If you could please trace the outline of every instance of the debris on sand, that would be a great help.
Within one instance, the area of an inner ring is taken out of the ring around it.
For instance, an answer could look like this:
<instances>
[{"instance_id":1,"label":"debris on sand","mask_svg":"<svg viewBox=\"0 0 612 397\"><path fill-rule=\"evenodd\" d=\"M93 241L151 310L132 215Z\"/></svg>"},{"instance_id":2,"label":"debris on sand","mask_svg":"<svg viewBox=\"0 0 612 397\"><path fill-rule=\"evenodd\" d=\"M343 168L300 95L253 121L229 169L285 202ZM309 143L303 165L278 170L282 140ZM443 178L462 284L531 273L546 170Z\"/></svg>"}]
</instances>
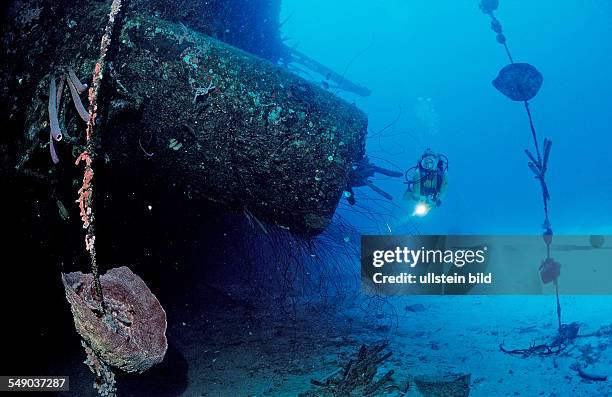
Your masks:
<instances>
[{"instance_id":1,"label":"debris on sand","mask_svg":"<svg viewBox=\"0 0 612 397\"><path fill-rule=\"evenodd\" d=\"M385 351L389 344L388 340L370 347L362 345L355 358L350 360L344 367L337 370L322 381L311 379L311 383L316 387L311 390L299 395L301 397L328 397L373 396L378 395L385 390L401 389L400 387L390 383L395 370L389 370L382 376L376 380L374 379L378 371L380 365L393 354L389 351ZM407 391L407 384L405 390L401 392L400 396Z\"/></svg>"}]
</instances>

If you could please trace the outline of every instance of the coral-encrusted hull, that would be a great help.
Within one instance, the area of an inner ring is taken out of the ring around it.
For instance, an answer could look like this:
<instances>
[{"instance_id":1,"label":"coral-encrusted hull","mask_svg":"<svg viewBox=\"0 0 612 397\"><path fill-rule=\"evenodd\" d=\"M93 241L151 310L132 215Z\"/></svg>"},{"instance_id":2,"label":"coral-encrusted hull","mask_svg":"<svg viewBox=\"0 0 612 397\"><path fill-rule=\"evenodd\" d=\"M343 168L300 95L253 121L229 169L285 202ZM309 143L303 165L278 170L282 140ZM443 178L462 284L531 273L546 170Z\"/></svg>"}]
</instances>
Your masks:
<instances>
[{"instance_id":1,"label":"coral-encrusted hull","mask_svg":"<svg viewBox=\"0 0 612 397\"><path fill-rule=\"evenodd\" d=\"M92 275L79 272L64 274L63 279L67 299L70 303L77 331L85 341L106 364L130 372L142 372L163 360L167 347L167 340L165 334L167 326L166 315L159 301L152 293L141 278L136 275L127 267L112 268L100 278L107 311L107 320L98 314L92 286Z\"/></svg>"},{"instance_id":2,"label":"coral-encrusted hull","mask_svg":"<svg viewBox=\"0 0 612 397\"><path fill-rule=\"evenodd\" d=\"M113 215L135 225L133 214L125 200L125 188L136 197L147 197L147 202L167 202L176 199L178 193L186 200L199 201L196 212L183 221L198 225L204 208L213 206L239 214L248 213L263 223L278 225L298 235L309 237L321 232L329 225L348 183L352 166L363 158L368 123L366 114L352 104L272 63L262 60L178 23L147 14L141 7L126 11L112 42L105 69L99 71L100 37L108 20L108 4L104 2L86 2L77 7L53 11L53 19L41 19L32 32L25 28L11 33L24 39L15 40L15 47L23 49L10 60L24 66L12 69L13 76L30 76L14 88L6 73L0 74L0 86L7 85L6 97L14 98L7 108L21 104L23 120L16 124L15 164L6 167L63 181L73 176L69 160L82 151L84 126L66 87L59 108L49 97L51 79L61 76L76 87L86 83L93 89L97 85L89 76L102 72L104 76L95 119L96 131L88 128L86 132L96 140L95 183L105 197L99 201L101 207L110 202L114 203ZM54 124L59 115L58 127L69 139L53 140L53 148L49 148L48 126L51 119ZM54 184L58 196L70 197L62 183ZM86 79L78 85L71 76L70 65L75 75ZM50 150L53 160L61 163L51 171ZM109 218L99 217L99 231ZM43 41L45 45L44 57L37 52ZM66 24L77 22L67 35ZM0 143L0 154L8 146Z\"/></svg>"}]
</instances>

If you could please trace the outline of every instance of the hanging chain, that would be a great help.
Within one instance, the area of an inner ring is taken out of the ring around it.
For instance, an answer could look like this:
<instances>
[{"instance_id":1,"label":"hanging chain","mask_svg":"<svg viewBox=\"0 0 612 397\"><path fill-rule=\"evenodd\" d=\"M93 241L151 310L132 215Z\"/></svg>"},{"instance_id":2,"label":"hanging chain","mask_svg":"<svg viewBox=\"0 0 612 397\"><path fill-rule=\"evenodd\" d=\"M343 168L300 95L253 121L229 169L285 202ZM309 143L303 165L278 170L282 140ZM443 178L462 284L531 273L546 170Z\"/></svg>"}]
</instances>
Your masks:
<instances>
[{"instance_id":1,"label":"hanging chain","mask_svg":"<svg viewBox=\"0 0 612 397\"><path fill-rule=\"evenodd\" d=\"M539 180L542 192L544 214L545 216L542 227L544 231L542 236L546 246L546 258L539 270L541 271L545 270L552 271L555 275L552 280L555 286L557 310L558 326L560 331L562 326L561 319L561 309L559 297L558 278L560 265L550 257L550 247L552 242L553 232L549 218L548 203L550 199L549 191L546 183L545 178L552 141L545 138L542 149L540 151L537 135L532 116L529 102L525 99L524 106L528 118L533 141L536 155L535 158L528 149L525 152L529 159L528 166ZM510 51L500 22L494 14L494 10L498 7L498 0L481 0L480 7L482 12L490 16L491 20L491 28L496 34L496 39L499 44L503 45L507 56L511 64L514 64L514 60Z\"/></svg>"},{"instance_id":2,"label":"hanging chain","mask_svg":"<svg viewBox=\"0 0 612 397\"><path fill-rule=\"evenodd\" d=\"M94 133L96 129L96 121L98 109L98 99L106 58L117 16L121 8L121 0L113 0L111 6L108 20L101 41L99 58L94 68L91 87L88 92L89 102L88 111L89 115L86 133L86 150L80 154L76 161L77 166L82 160L85 164L82 185L78 192L79 196L80 213L84 228L86 232L85 239L85 248L89 254L94 286L95 297L99 304L102 315L106 312L97 261L95 245L96 239L94 224L95 218L93 208L93 180L94 176L93 163L95 152Z\"/></svg>"}]
</instances>

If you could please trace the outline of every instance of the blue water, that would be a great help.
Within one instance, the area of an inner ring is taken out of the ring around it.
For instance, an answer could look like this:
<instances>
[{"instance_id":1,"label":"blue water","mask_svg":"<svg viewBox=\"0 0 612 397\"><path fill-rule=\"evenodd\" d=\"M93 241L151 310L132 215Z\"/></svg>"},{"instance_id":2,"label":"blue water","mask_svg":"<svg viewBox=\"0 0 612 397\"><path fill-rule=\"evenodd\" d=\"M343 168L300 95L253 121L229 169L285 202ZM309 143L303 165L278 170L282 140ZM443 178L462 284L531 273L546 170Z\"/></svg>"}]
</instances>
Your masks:
<instances>
[{"instance_id":1,"label":"blue water","mask_svg":"<svg viewBox=\"0 0 612 397\"><path fill-rule=\"evenodd\" d=\"M540 235L544 218L541 187L528 167L524 149L534 151L530 125L522 103L509 101L490 84L509 61L476 0L282 0L281 19L284 42L373 92L366 98L333 88L329 90L366 112L369 122L366 153L375 164L403 172L413 166L427 147L449 157L448 190L441 205L422 218L413 216L414 203L402 199L406 186L402 178L376 177L373 182L394 197L389 202L365 187L355 189L357 204L341 201L333 225L310 242L294 238L287 231L247 220L236 214L211 221L202 215L203 236L196 235L193 251L167 263L151 285L167 313L169 349L163 363L141 375L118 375L120 395L147 396L294 396L316 388L310 379L323 380L356 357L362 343L370 346L388 339L392 358L381 364L376 380L388 369L396 370L392 384L404 386L414 376L458 372L471 374L471 396L612 396L612 382L588 381L572 366L583 365L592 373L612 376L612 298L608 296L567 296L563 291L583 265L610 264L611 236L603 249L590 249L587 235L612 235L612 86L612 3L607 0L556 1L502 0L497 13L515 61L532 63L544 75L544 85L530 104L540 145L546 136L554 141L546 180L551 194L550 219L555 235L584 235L577 248L552 252L572 261L563 262L560 280L562 322L580 322L580 333L560 355L524 358L499 351L502 343L509 349L522 349L536 343L549 343L557 334L557 308L552 285L541 286L538 271L542 256L517 255L528 280L550 295L536 296L368 296L360 290L359 234L421 234ZM92 379L72 325L58 322L56 331L40 338L54 355L46 363L49 374L71 375L71 395L93 396ZM175 251L174 233L164 233L162 242L145 242ZM67 322L70 317L57 276L54 294L61 302ZM326 77L303 73L302 77L322 86ZM142 255L156 258L156 248L144 245ZM417 396L413 385L408 393L380 393L375 395ZM60 326L64 341L52 340ZM40 321L24 312L30 321Z\"/></svg>"},{"instance_id":2,"label":"blue water","mask_svg":"<svg viewBox=\"0 0 612 397\"><path fill-rule=\"evenodd\" d=\"M282 30L289 44L356 82L372 89L373 94L365 99L342 91L337 94L358 105L369 116L369 130L372 135L395 119L401 107L401 118L378 139L368 139L367 152L377 162L389 161L403 169L413 166L426 146L447 154L450 160L448 192L443 206L422 219L413 219L411 205L401 200L405 186L396 179L378 181L379 185L395 197L392 215L376 225L343 206L340 212L364 231L384 233L413 232L412 223L423 233L537 234L541 232L543 213L540 187L528 167L524 149L533 147L528 120L521 102L511 102L492 87L491 81L508 61L489 26L490 18L481 12L476 1L417 1L283 0L281 20L290 17ZM547 180L551 192L550 213L554 232L560 234L611 233L612 185L609 173L612 168L611 144L612 40L612 5L605 0L573 1L502 1L496 15L502 25L515 61L532 63L544 75L544 84L538 96L530 102L540 143L545 136L553 140ZM360 203L373 211L380 211L380 204L363 199ZM356 195L376 197L363 187Z\"/></svg>"},{"instance_id":3,"label":"blue water","mask_svg":"<svg viewBox=\"0 0 612 397\"><path fill-rule=\"evenodd\" d=\"M544 217L541 188L528 168L524 148L534 152L529 122L522 103L509 101L490 84L508 61L504 48L496 42L489 17L481 12L476 1L379 0L373 1L283 0L281 20L289 18L282 30L289 44L372 91L372 95L365 98L341 91L333 91L365 111L369 119L368 156L378 164L403 170L413 166L427 146L449 157L449 186L443 205L422 218L412 216L413 204L401 198L406 187L401 179L381 178L375 183L395 197L390 204L366 188L356 190L357 206L342 203L337 211L362 233L381 234L541 234ZM540 93L530 102L540 146L545 136L553 141L547 180L551 195L550 220L555 234L612 234L612 96L612 3L603 0L573 1L502 1L495 14L501 23L515 61L532 63L545 77ZM516 346L528 347L536 339L554 333L557 322L554 297L422 297L408 301L422 303L427 309L427 315L400 317L396 346L409 345L408 355L421 344L407 330L423 330L427 338L446 346L439 351L421 350L426 358L415 367L427 366L426 362L450 363L472 372L473 395L564 395L600 396L612 394L610 385L579 379L571 365L591 360L590 353L597 352L591 366L610 374L609 338L580 339L570 353L558 359L508 357L497 349L497 344L509 339ZM564 297L562 285L573 282L561 275L563 322L580 321L582 333L592 332L610 322L610 296ZM477 349L483 360L464 358ZM399 117L397 121L380 135L379 131ZM389 298L390 303L401 308L396 298ZM542 259L533 257L534 266ZM363 212L377 215L364 217Z\"/></svg>"}]
</instances>

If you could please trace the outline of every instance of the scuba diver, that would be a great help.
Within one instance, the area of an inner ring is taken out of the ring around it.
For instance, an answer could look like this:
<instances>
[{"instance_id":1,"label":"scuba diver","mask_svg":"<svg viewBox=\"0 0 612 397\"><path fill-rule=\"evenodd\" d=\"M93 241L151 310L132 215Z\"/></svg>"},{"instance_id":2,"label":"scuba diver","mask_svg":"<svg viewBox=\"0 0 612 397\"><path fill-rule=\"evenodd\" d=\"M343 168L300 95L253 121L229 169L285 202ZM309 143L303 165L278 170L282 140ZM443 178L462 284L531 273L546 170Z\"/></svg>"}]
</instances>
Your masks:
<instances>
[{"instance_id":1,"label":"scuba diver","mask_svg":"<svg viewBox=\"0 0 612 397\"><path fill-rule=\"evenodd\" d=\"M446 156L442 154L437 154L428 148L422 155L417 164L406 171L405 176L408 187L404 195L404 199L416 202L414 215L423 216L427 214L431 208L440 206L442 202L442 198L446 191L447 183L448 160Z\"/></svg>"},{"instance_id":2,"label":"scuba diver","mask_svg":"<svg viewBox=\"0 0 612 397\"><path fill-rule=\"evenodd\" d=\"M347 199L350 205L354 205L356 202L353 188L358 187L367 186L374 191L388 200L392 201L392 196L376 186L368 179L376 173L392 177L401 177L403 173L382 168L371 163L368 157L364 156L362 160L354 164L349 174L349 181L346 189Z\"/></svg>"}]
</instances>

